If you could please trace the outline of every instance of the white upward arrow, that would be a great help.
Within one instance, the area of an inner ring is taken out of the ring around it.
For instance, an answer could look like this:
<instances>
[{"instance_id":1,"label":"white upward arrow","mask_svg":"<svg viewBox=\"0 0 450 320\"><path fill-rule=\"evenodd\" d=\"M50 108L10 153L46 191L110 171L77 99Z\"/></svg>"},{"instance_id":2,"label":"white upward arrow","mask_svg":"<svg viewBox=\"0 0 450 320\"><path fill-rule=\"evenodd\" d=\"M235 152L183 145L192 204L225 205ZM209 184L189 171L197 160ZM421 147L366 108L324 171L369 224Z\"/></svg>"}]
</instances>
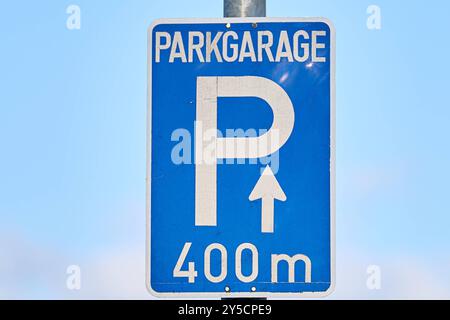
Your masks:
<instances>
[{"instance_id":1,"label":"white upward arrow","mask_svg":"<svg viewBox=\"0 0 450 320\"><path fill-rule=\"evenodd\" d=\"M254 201L262 198L262 233L274 233L274 200L286 201L287 197L279 184L273 172L268 165L264 170L261 176L255 186L249 197L249 201Z\"/></svg>"}]
</instances>

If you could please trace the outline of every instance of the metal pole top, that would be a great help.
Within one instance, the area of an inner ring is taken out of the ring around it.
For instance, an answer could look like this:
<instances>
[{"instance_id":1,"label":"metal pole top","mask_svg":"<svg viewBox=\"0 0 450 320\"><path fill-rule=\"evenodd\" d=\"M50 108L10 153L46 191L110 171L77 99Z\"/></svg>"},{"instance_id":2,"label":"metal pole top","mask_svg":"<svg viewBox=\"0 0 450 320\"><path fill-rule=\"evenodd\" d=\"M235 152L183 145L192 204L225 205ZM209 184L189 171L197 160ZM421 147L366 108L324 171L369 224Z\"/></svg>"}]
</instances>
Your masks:
<instances>
[{"instance_id":1,"label":"metal pole top","mask_svg":"<svg viewBox=\"0 0 450 320\"><path fill-rule=\"evenodd\" d=\"M224 17L266 17L266 0L224 0Z\"/></svg>"}]
</instances>

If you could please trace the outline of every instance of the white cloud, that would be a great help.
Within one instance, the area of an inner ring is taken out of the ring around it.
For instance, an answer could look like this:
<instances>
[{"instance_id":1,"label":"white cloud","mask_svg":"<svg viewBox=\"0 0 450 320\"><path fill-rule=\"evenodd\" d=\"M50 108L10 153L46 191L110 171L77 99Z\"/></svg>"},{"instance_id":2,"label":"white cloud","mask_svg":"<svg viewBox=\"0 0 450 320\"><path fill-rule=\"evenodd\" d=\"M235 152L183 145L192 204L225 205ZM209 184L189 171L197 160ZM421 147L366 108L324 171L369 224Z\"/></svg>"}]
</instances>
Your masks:
<instances>
[{"instance_id":1,"label":"white cloud","mask_svg":"<svg viewBox=\"0 0 450 320\"><path fill-rule=\"evenodd\" d=\"M97 257L92 260L87 262L83 268L84 272L83 277L83 290L79 293L83 298L120 299L150 299L151 297L147 291L145 285L145 252L143 247L135 248L120 248Z\"/></svg>"},{"instance_id":2,"label":"white cloud","mask_svg":"<svg viewBox=\"0 0 450 320\"><path fill-rule=\"evenodd\" d=\"M334 299L450 299L450 271L448 267L450 264L450 258L443 261L437 261L428 257L428 262L424 256L420 258L409 255L388 256L377 253L373 255L355 252L351 253L348 252L338 255L337 276L337 284L335 293L329 298ZM368 275L366 272L369 265L378 265L381 269L381 290L369 290L366 285Z\"/></svg>"}]
</instances>

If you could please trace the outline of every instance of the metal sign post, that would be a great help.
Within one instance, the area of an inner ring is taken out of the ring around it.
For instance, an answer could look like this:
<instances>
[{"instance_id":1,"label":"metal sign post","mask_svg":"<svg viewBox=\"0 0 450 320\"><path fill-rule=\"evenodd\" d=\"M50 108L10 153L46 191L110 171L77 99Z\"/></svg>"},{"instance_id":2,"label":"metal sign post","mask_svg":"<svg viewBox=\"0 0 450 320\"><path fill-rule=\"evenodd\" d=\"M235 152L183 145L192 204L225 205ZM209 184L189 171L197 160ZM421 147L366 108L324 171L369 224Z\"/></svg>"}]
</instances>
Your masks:
<instances>
[{"instance_id":1,"label":"metal sign post","mask_svg":"<svg viewBox=\"0 0 450 320\"><path fill-rule=\"evenodd\" d=\"M266 17L266 0L224 0L224 17Z\"/></svg>"}]
</instances>

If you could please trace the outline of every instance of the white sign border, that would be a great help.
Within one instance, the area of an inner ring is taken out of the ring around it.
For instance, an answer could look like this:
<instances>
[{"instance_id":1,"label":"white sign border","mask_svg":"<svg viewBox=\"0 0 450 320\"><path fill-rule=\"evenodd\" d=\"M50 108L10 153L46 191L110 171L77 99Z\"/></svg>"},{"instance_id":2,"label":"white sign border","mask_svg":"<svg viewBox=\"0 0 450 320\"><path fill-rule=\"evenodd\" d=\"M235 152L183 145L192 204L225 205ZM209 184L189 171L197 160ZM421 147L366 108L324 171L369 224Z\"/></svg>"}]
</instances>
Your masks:
<instances>
[{"instance_id":1,"label":"white sign border","mask_svg":"<svg viewBox=\"0 0 450 320\"><path fill-rule=\"evenodd\" d=\"M148 81L147 84L147 148L146 153L147 157L146 162L146 256L145 268L146 276L146 287L149 293L155 297L160 298L184 299L207 298L273 298L277 299L286 298L294 299L307 298L321 298L326 297L333 293L335 288L336 265L335 261L336 243L336 236L335 232L336 222L336 122L336 42L335 29L333 24L328 18L265 18L210 18L162 19L154 20L148 29L147 36L148 41L147 46ZM331 61L330 66L331 70L330 103L330 132L331 136L330 165L330 206L331 272L331 283L329 289L324 292L304 292L298 293L282 292L278 293L266 292L187 292L160 293L152 289L151 284L151 187L152 134L152 34L155 27L162 24L203 24L264 23L266 22L318 22L327 24L331 31Z\"/></svg>"}]
</instances>

